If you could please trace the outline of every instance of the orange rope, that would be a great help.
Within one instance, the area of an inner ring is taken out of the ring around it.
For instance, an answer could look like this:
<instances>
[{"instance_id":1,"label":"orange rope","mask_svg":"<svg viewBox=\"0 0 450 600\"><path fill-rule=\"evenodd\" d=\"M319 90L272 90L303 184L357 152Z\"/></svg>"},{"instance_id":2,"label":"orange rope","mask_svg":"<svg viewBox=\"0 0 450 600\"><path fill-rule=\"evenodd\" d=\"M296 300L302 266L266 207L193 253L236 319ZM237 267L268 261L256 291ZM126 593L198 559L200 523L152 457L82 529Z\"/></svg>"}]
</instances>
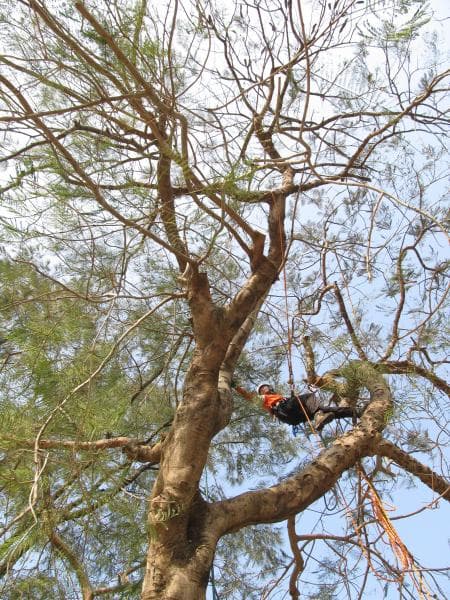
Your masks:
<instances>
[{"instance_id":1,"label":"orange rope","mask_svg":"<svg viewBox=\"0 0 450 600\"><path fill-rule=\"evenodd\" d=\"M314 426L312 421L310 419L305 409L305 408L300 400L296 394L296 398L300 407L304 414L306 418L308 424L313 434L317 436L322 444L323 446L323 442L321 437L319 433Z\"/></svg>"},{"instance_id":2,"label":"orange rope","mask_svg":"<svg viewBox=\"0 0 450 600\"><path fill-rule=\"evenodd\" d=\"M378 523L386 534L394 555L396 556L401 565L403 570L408 572L420 598L431 598L428 590L424 589L425 585L421 574L417 568L414 558L403 542L392 523L380 497L367 475L361 469L361 472L367 484L374 515ZM384 578L380 574L375 572L376 577ZM404 577L404 573L400 577L401 582Z\"/></svg>"},{"instance_id":3,"label":"orange rope","mask_svg":"<svg viewBox=\"0 0 450 600\"><path fill-rule=\"evenodd\" d=\"M391 521L384 507L383 502L361 466L358 471L366 481L374 516L376 521L386 534L394 555L401 564L403 571L407 571L417 592L420 600L425 599L431 600L432 597L427 589L422 575L417 567L414 558L403 542ZM363 554L366 558L369 567L375 577L384 581L401 583L404 578L403 572L398 578L394 579L381 574L374 566L371 559L369 550L365 546L361 536L360 529L353 515L351 508L347 502L338 482L336 484L339 501L342 503L357 536L359 545ZM299 401L312 432L316 435L323 444L321 437L308 417L304 408Z\"/></svg>"},{"instance_id":4,"label":"orange rope","mask_svg":"<svg viewBox=\"0 0 450 600\"><path fill-rule=\"evenodd\" d=\"M367 484L374 516L377 522L386 534L393 552L402 566L403 570L409 572L412 581L421 599L425 597L422 591L424 587L423 577L417 568L414 558L405 545L393 525L375 488L362 469L360 471ZM285 301L285 310L287 326L287 359L289 374L289 383L292 390L294 389L294 382L292 360L292 334L289 316L288 293L287 287L286 266L287 255L283 247L281 219L279 223L281 252L283 256L282 269ZM345 508L350 517L362 550L368 562L369 567L376 577L388 581L394 581L378 573L373 565L368 551L363 544L359 530L351 511L338 485L338 489ZM301 402L298 402L304 413L312 432L321 439ZM426 598L431 598L427 590L425 590ZM404 574L400 574L400 582L404 579Z\"/></svg>"}]
</instances>

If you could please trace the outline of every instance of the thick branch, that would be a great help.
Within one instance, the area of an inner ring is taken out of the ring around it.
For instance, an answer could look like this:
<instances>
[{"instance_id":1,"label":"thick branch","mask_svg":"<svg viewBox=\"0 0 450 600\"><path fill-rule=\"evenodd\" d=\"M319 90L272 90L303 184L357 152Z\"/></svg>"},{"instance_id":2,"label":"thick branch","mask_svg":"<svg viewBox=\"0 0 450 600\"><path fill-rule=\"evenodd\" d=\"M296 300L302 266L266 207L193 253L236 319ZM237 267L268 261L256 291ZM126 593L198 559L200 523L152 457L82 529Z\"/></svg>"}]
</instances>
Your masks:
<instances>
[{"instance_id":1,"label":"thick branch","mask_svg":"<svg viewBox=\"0 0 450 600\"><path fill-rule=\"evenodd\" d=\"M177 250L177 259L180 272L184 271L187 263L184 257L188 255L187 249L180 237L176 220L174 197L171 180L171 160L169 156L162 154L158 162L157 175L158 173L158 190L161 202L161 214L167 238L172 247Z\"/></svg>"},{"instance_id":2,"label":"thick branch","mask_svg":"<svg viewBox=\"0 0 450 600\"><path fill-rule=\"evenodd\" d=\"M161 458L162 440L151 446L152 447L133 442L125 445L123 451L130 460L138 462L153 464L159 463Z\"/></svg>"},{"instance_id":3,"label":"thick branch","mask_svg":"<svg viewBox=\"0 0 450 600\"><path fill-rule=\"evenodd\" d=\"M217 513L217 519L218 525L221 529L221 534L230 533L252 524L278 522L288 518L304 510L331 489L342 474L370 451L374 438L369 435L367 431L359 427L352 432L346 434L337 440L305 468L296 475L279 484L264 490L248 492L231 499L218 503L213 508Z\"/></svg>"},{"instance_id":4,"label":"thick branch","mask_svg":"<svg viewBox=\"0 0 450 600\"><path fill-rule=\"evenodd\" d=\"M428 380L437 388L450 397L450 385L443 379L438 376L432 371L420 366L409 360L405 360L403 361L390 361L374 364L379 371L381 370L387 374L395 374L416 375Z\"/></svg>"},{"instance_id":5,"label":"thick branch","mask_svg":"<svg viewBox=\"0 0 450 600\"><path fill-rule=\"evenodd\" d=\"M306 377L308 384L314 384L317 379L317 375L315 365L315 358L313 348L309 336L303 336L302 342L304 349L305 359L306 373Z\"/></svg>"},{"instance_id":6,"label":"thick branch","mask_svg":"<svg viewBox=\"0 0 450 600\"><path fill-rule=\"evenodd\" d=\"M137 439L125 437L117 437L113 438L105 438L90 442L75 440L63 440L41 439L39 441L39 449L60 449L65 448L73 450L101 450L109 448L120 448L134 443L138 443ZM8 441L14 442L20 447L35 448L35 440L21 440L11 436L4 435L3 438Z\"/></svg>"},{"instance_id":7,"label":"thick branch","mask_svg":"<svg viewBox=\"0 0 450 600\"><path fill-rule=\"evenodd\" d=\"M391 398L389 389L382 376L365 363L351 363L348 367L348 374L359 378L361 384L369 389L371 400L363 415L359 426L335 440L333 444L322 451L319 456L297 474L279 484L265 490L244 493L234 498L213 505L217 521L222 534L230 532L252 524L282 521L303 510L329 490L346 470L354 465L361 457L373 454L373 444L377 442L386 422L386 415L391 409Z\"/></svg>"},{"instance_id":8,"label":"thick branch","mask_svg":"<svg viewBox=\"0 0 450 600\"><path fill-rule=\"evenodd\" d=\"M266 295L277 276L285 258L286 244L286 239L284 225L285 217L286 195L292 184L293 178L293 171L289 166L283 174L282 186L277 190L273 191L269 204L268 228L269 232L269 248L267 257L261 253L258 257L258 264L253 264L254 272L234 298L227 309L226 314L229 324L236 333L247 316L252 312L260 299Z\"/></svg>"},{"instance_id":9,"label":"thick branch","mask_svg":"<svg viewBox=\"0 0 450 600\"><path fill-rule=\"evenodd\" d=\"M84 450L89 451L102 450L112 448L123 448L123 451L129 459L139 462L155 464L159 462L160 458L162 442L158 442L152 446L143 445L137 438L118 437L101 439L91 442L85 442L74 440L59 440L43 439L39 440L39 449L69 449L73 451ZM14 437L4 435L3 439L16 443L18 447L35 448L35 440L20 440Z\"/></svg>"},{"instance_id":10,"label":"thick branch","mask_svg":"<svg viewBox=\"0 0 450 600\"><path fill-rule=\"evenodd\" d=\"M211 340L223 341L223 345L227 343L225 339L226 333L223 321L223 312L221 308L216 306L211 296L210 286L207 273L199 271L198 265L188 265L181 279L182 283L186 284L187 290L187 296L192 317L193 331L199 349L203 349L207 346L211 344ZM205 363L204 368L210 368ZM218 368L218 363L215 368Z\"/></svg>"},{"instance_id":11,"label":"thick branch","mask_svg":"<svg viewBox=\"0 0 450 600\"><path fill-rule=\"evenodd\" d=\"M426 485L435 492L439 494L448 501L450 501L450 482L437 474L430 468L425 465L414 458L408 453L402 450L390 441L382 439L376 445L374 449L374 454L386 457L391 459L399 466L418 478Z\"/></svg>"},{"instance_id":12,"label":"thick branch","mask_svg":"<svg viewBox=\"0 0 450 600\"><path fill-rule=\"evenodd\" d=\"M227 352L221 366L221 374L224 376L228 375L230 378L243 349L252 331L259 312L265 300L266 295L262 296L253 310L245 320L229 344Z\"/></svg>"},{"instance_id":13,"label":"thick branch","mask_svg":"<svg viewBox=\"0 0 450 600\"><path fill-rule=\"evenodd\" d=\"M265 300L266 294L260 298L257 305L241 326L229 344L225 357L220 368L219 377L218 388L220 400L220 416L218 420L218 430L223 429L229 422L231 416L233 405L231 391L231 381L236 364L249 337L253 329L258 314L261 307Z\"/></svg>"}]
</instances>

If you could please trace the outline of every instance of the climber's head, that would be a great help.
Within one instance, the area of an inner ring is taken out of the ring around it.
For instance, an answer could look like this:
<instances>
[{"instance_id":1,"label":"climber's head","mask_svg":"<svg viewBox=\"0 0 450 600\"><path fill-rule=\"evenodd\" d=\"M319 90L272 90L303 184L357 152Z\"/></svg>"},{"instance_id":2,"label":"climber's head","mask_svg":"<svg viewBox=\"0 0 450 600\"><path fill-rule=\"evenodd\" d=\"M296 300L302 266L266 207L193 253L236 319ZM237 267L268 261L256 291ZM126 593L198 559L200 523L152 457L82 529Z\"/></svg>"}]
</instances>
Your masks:
<instances>
[{"instance_id":1,"label":"climber's head","mask_svg":"<svg viewBox=\"0 0 450 600\"><path fill-rule=\"evenodd\" d=\"M258 388L258 395L272 394L275 393L272 385L268 383L262 383Z\"/></svg>"}]
</instances>

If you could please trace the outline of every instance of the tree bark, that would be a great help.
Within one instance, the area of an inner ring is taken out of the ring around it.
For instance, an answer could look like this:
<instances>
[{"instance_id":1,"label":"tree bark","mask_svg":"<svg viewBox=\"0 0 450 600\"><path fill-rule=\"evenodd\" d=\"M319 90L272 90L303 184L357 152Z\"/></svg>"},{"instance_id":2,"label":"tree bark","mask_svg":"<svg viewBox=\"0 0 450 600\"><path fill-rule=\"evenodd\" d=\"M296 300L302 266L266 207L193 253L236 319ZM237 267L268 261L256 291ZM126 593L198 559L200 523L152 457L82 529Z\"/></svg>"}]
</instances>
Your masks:
<instances>
[{"instance_id":1,"label":"tree bark","mask_svg":"<svg viewBox=\"0 0 450 600\"><path fill-rule=\"evenodd\" d=\"M381 439L375 448L375 454L381 456L387 457L393 460L395 463L406 471L415 476L428 487L448 501L450 501L450 482L436 473L430 468L419 461L406 452L401 449L390 441Z\"/></svg>"},{"instance_id":2,"label":"tree bark","mask_svg":"<svg viewBox=\"0 0 450 600\"><path fill-rule=\"evenodd\" d=\"M365 363L354 363L351 370L358 372L358 377L369 390L371 399L359 425L352 431L340 437L305 468L279 484L264 490L244 493L234 498L210 504L201 498L198 484L206 459L210 440L214 433L214 420L204 422L203 415L214 415L214 407L218 400L217 388L213 388L213 373L208 378L200 370L201 357L193 365L187 379L184 406L178 410L174 426L167 439L163 442L161 472L153 492L150 513L150 529L151 539L147 560L147 567L142 596L143 600L197 600L205 598L205 592L217 542L222 536L252 524L278 522L299 513L331 489L344 471L356 464L360 458L373 454L373 448L379 443L391 406L390 391L382 376ZM203 381L203 387L193 386L194 381ZM198 407L197 414L191 407Z\"/></svg>"}]
</instances>

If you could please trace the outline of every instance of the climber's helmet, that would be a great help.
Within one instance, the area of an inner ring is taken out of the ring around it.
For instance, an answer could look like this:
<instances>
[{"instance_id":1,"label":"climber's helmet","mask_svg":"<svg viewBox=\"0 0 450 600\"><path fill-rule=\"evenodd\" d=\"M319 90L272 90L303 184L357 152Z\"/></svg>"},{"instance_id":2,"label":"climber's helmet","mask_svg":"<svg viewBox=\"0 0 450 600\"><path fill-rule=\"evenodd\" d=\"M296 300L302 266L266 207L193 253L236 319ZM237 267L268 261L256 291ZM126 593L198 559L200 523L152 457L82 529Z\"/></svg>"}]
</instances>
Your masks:
<instances>
[{"instance_id":1,"label":"climber's helmet","mask_svg":"<svg viewBox=\"0 0 450 600\"><path fill-rule=\"evenodd\" d=\"M258 395L272 394L275 393L272 385L268 383L262 383L258 388Z\"/></svg>"}]
</instances>

